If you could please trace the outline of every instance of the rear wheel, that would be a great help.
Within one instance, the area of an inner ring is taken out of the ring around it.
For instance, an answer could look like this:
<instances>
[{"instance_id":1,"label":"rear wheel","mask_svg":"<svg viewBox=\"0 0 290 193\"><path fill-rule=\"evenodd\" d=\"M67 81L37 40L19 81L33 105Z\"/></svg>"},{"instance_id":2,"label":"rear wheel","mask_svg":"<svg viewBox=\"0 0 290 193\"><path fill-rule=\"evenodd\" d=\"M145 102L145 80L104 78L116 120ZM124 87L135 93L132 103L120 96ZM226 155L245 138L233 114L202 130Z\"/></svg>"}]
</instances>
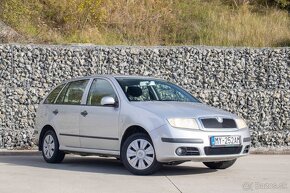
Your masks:
<instances>
[{"instance_id":1,"label":"rear wheel","mask_svg":"<svg viewBox=\"0 0 290 193\"><path fill-rule=\"evenodd\" d=\"M208 168L213 169L225 169L231 167L236 161L236 159L228 161L210 162L204 162L202 163L208 167Z\"/></svg>"},{"instance_id":2,"label":"rear wheel","mask_svg":"<svg viewBox=\"0 0 290 193\"><path fill-rule=\"evenodd\" d=\"M141 133L139 134L134 134L128 137L124 143L122 147L121 154L122 161L126 168L132 173L138 175L146 175L151 174L155 172L160 168L161 164L156 160L156 156L152 141L148 135Z\"/></svg>"},{"instance_id":3,"label":"rear wheel","mask_svg":"<svg viewBox=\"0 0 290 193\"><path fill-rule=\"evenodd\" d=\"M58 163L62 162L65 156L65 154L64 152L59 150L59 143L56 135L54 131L52 130L48 130L44 135L43 139L42 140L42 154L45 161L49 163Z\"/></svg>"}]
</instances>

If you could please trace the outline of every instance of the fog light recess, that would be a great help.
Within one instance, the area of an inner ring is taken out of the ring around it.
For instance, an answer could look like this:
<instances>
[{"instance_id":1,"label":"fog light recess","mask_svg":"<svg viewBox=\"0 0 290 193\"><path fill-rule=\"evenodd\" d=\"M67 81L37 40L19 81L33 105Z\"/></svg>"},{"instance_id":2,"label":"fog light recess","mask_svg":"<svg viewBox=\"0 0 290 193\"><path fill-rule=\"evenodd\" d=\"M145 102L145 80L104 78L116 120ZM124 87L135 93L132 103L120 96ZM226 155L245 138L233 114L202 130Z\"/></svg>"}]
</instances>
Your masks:
<instances>
[{"instance_id":1,"label":"fog light recess","mask_svg":"<svg viewBox=\"0 0 290 193\"><path fill-rule=\"evenodd\" d=\"M175 151L178 156L187 156L200 155L199 150L197 148L193 147L179 147L175 150L177 151Z\"/></svg>"},{"instance_id":2,"label":"fog light recess","mask_svg":"<svg viewBox=\"0 0 290 193\"><path fill-rule=\"evenodd\" d=\"M249 153L250 147L250 145L247 145L244 150L243 153L246 154L244 153Z\"/></svg>"},{"instance_id":3,"label":"fog light recess","mask_svg":"<svg viewBox=\"0 0 290 193\"><path fill-rule=\"evenodd\" d=\"M185 152L185 148L181 147L180 147L176 149L176 153L179 157L180 156L184 155L186 151Z\"/></svg>"}]
</instances>

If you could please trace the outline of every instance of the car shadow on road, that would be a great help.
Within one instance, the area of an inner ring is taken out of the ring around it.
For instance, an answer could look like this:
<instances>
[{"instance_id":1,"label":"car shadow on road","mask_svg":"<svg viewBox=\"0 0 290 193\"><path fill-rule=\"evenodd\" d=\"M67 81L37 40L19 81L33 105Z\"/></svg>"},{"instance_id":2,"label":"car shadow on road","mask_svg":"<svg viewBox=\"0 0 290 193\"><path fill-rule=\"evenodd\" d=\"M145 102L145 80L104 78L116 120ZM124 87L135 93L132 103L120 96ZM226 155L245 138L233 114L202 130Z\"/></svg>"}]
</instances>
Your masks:
<instances>
[{"instance_id":1,"label":"car shadow on road","mask_svg":"<svg viewBox=\"0 0 290 193\"><path fill-rule=\"evenodd\" d=\"M10 165L14 165L31 167L38 168L57 170L61 170L81 172L100 173L108 174L127 175L133 175L129 172L128 172L121 162L115 158L102 158L94 156L83 157L79 156L70 156L70 155L65 158L63 162L59 164L50 164L45 162L41 156L0 156L0 164L2 163ZM209 169L205 167L194 167L186 165L181 165L175 166L170 166L166 165L161 168L162 169L153 175L156 176L165 176L188 175L197 175L199 174L215 172L216 170Z\"/></svg>"}]
</instances>

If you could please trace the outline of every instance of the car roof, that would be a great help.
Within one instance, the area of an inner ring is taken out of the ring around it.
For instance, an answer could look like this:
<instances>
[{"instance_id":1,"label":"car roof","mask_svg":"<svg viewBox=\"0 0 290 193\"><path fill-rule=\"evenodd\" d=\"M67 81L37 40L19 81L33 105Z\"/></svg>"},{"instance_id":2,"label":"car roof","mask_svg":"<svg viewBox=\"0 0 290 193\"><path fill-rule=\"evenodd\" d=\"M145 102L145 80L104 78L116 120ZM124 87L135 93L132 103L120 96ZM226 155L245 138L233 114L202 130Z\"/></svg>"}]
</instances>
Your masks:
<instances>
[{"instance_id":1,"label":"car roof","mask_svg":"<svg viewBox=\"0 0 290 193\"><path fill-rule=\"evenodd\" d=\"M94 75L86 76L74 78L64 81L61 84L78 80L80 80L94 78L110 78L108 79L117 78L131 78L144 79L148 79L163 80L163 79L152 77L146 76L130 75L111 75L105 74L107 75L101 74L96 74Z\"/></svg>"}]
</instances>

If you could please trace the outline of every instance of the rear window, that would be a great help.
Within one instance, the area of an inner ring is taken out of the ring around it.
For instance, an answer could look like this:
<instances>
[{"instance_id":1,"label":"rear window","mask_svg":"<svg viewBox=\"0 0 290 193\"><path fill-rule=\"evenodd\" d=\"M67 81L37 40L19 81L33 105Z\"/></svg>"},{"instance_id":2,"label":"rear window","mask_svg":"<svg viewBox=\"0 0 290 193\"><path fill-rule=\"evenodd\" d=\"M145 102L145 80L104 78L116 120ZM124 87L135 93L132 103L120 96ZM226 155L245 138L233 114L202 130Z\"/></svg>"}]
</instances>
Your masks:
<instances>
[{"instance_id":1,"label":"rear window","mask_svg":"<svg viewBox=\"0 0 290 193\"><path fill-rule=\"evenodd\" d=\"M53 90L47 97L44 102L46 104L52 104L56 101L55 100L59 93L61 91L65 84L61 84L63 85L60 85Z\"/></svg>"}]
</instances>

